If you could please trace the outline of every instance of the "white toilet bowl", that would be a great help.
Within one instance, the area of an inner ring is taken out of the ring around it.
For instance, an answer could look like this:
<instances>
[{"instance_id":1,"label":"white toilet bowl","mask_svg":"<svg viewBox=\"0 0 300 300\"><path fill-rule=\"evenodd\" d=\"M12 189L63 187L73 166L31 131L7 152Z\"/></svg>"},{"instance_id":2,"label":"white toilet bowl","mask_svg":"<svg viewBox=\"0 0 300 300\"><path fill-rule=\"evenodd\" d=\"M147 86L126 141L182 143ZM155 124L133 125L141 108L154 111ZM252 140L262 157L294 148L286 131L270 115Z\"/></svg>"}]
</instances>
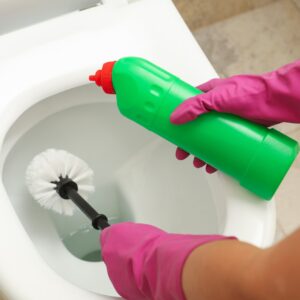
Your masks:
<instances>
[{"instance_id":1,"label":"white toilet bowl","mask_svg":"<svg viewBox=\"0 0 300 300\"><path fill-rule=\"evenodd\" d=\"M124 118L119 114L113 97L103 93L93 85L87 85L87 77L106 61L129 55L142 56L162 66L193 84L205 81L217 75L183 23L171 2L156 0L138 0L128 4L105 5L61 17L0 37L0 47L4 51L3 59L0 58L0 113L1 117L0 140L0 158L2 174L0 188L0 234L2 241L0 260L0 285L11 299L45 299L108 299L117 295L110 282L99 251L98 232L92 229L87 219L78 211L73 217L61 216L43 209L34 202L26 190L24 179L25 169L34 155L48 148L64 149L80 157L87 162L94 171L96 191L88 200L100 211L109 216L111 223L131 220L153 224L171 232L186 233L217 233L236 236L245 241L264 247L272 242L275 229L275 210L273 202L264 202L243 189L235 182L219 172L214 175L208 175L191 167L191 161L177 162L174 157L174 146Z\"/></svg>"}]
</instances>

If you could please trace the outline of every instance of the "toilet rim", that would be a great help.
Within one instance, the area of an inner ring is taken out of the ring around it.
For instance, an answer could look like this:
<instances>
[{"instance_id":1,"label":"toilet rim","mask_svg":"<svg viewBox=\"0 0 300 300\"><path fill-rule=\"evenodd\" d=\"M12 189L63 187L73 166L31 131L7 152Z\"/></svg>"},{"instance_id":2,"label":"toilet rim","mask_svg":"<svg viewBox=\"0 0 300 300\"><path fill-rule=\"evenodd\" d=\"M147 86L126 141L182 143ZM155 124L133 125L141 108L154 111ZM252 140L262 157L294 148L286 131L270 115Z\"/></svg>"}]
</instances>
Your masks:
<instances>
[{"instance_id":1,"label":"toilet rim","mask_svg":"<svg viewBox=\"0 0 300 300\"><path fill-rule=\"evenodd\" d=\"M274 200L268 201L259 200L256 196L240 187L237 183L223 174L219 172L214 175L207 175L209 178L208 182L212 191L214 200L223 197L226 201L215 203L219 220L225 221L219 224L219 229L222 234L229 235L236 235L243 240L250 242L263 247L269 245L273 240L275 229L275 207ZM2 172L3 167L3 163L6 157L7 153L3 153L3 145L6 135L13 124L26 110L42 100L67 90L89 84L82 74L88 74L93 67L89 65L72 71L72 75L66 83L63 79L70 74L70 70L63 68L57 77L50 73L42 78L36 76L35 84L28 86L26 91L14 96L7 101L7 106L0 111L3 125L0 130L0 147L2 154L0 158L0 167ZM247 227L252 228L246 235L243 232ZM245 226L240 226L242 221ZM41 91L39 94L34 91ZM241 218L241 211L243 216ZM239 226L234 225L239 224Z\"/></svg>"},{"instance_id":2,"label":"toilet rim","mask_svg":"<svg viewBox=\"0 0 300 300\"><path fill-rule=\"evenodd\" d=\"M218 203L216 206L219 220L224 220L224 223L218 225L223 229L221 233L227 235L236 235L247 242L251 242L260 246L266 246L271 243L274 235L275 227L274 219L275 211L273 202L263 202L237 185L238 184L219 172L219 174L210 176L209 183L215 199L220 195L226 194L224 203ZM2 153L4 140L6 135L13 124L20 116L24 112L29 108L40 101L63 91L73 88L85 85L87 81L82 77L82 73L88 75L91 68L88 66L84 68L74 71L72 77L67 83L61 79L67 75L68 71L62 72L56 77L52 76L44 77L43 80L38 79L35 84L28 86L26 92L22 93L10 98L7 105L1 109L1 112L3 125L0 130L0 145ZM13 207L9 199L2 182L1 183L0 192L5 200L2 204L7 207L14 216L14 225L18 227L18 234L28 238L27 234L17 217ZM32 255L28 257L39 256L31 244ZM3 169L3 163L5 159L5 153L1 157L1 172ZM93 299L89 292L84 291L84 296L89 295L89 299ZM76 290L76 294L81 289L72 285L71 288ZM43 264L46 265L51 273L50 268L46 262L42 260ZM113 298L102 296L104 300ZM43 92L39 94L34 92L38 90ZM246 234L243 232L248 228ZM64 284L68 283L63 280Z\"/></svg>"}]
</instances>

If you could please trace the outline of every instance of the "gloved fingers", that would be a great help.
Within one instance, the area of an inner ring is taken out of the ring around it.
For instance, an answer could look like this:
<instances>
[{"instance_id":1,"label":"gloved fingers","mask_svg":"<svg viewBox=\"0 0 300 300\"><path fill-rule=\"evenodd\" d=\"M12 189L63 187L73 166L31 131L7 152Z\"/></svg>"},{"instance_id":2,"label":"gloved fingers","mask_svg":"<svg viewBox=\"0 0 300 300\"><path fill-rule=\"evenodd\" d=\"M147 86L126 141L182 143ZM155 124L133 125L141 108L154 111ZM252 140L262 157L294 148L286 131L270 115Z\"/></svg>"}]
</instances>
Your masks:
<instances>
[{"instance_id":1,"label":"gloved fingers","mask_svg":"<svg viewBox=\"0 0 300 300\"><path fill-rule=\"evenodd\" d=\"M206 172L210 174L211 174L217 171L217 169L208 164L207 164L202 160L196 157L194 157L193 164L195 168L200 168L206 165Z\"/></svg>"},{"instance_id":2,"label":"gloved fingers","mask_svg":"<svg viewBox=\"0 0 300 300\"><path fill-rule=\"evenodd\" d=\"M202 160L196 157L194 157L193 164L195 168L199 168L203 167L206 163Z\"/></svg>"},{"instance_id":3,"label":"gloved fingers","mask_svg":"<svg viewBox=\"0 0 300 300\"><path fill-rule=\"evenodd\" d=\"M197 95L197 96L190 98L186 100L175 109L171 115L170 119L171 123L176 124L183 124L191 121L195 119L200 115L208 111L206 109L203 105L201 98L202 95Z\"/></svg>"},{"instance_id":4,"label":"gloved fingers","mask_svg":"<svg viewBox=\"0 0 300 300\"><path fill-rule=\"evenodd\" d=\"M187 158L190 154L184 150L180 148L177 148L176 150L176 154L175 154L177 159L179 160L183 160Z\"/></svg>"},{"instance_id":5,"label":"gloved fingers","mask_svg":"<svg viewBox=\"0 0 300 300\"><path fill-rule=\"evenodd\" d=\"M214 173L218 170L212 166L207 164L206 167L206 171L209 175L210 174Z\"/></svg>"},{"instance_id":6,"label":"gloved fingers","mask_svg":"<svg viewBox=\"0 0 300 300\"><path fill-rule=\"evenodd\" d=\"M214 78L210 80L197 86L198 89L204 92L207 92L220 85L223 84L226 79L227 78L220 79L222 78Z\"/></svg>"}]
</instances>

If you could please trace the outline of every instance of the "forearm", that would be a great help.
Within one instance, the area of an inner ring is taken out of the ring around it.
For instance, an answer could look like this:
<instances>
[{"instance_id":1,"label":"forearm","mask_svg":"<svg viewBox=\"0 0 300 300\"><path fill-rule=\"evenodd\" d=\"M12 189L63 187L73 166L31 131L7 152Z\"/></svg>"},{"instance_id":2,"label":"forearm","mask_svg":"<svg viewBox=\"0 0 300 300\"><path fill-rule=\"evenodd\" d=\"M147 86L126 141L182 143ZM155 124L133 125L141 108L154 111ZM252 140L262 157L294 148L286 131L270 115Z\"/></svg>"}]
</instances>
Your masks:
<instances>
[{"instance_id":1,"label":"forearm","mask_svg":"<svg viewBox=\"0 0 300 300\"><path fill-rule=\"evenodd\" d=\"M268 249L263 250L248 244L232 240L220 241L202 246L193 251L186 261L183 271L182 280L183 287L187 300L225 300L229 299L252 300L265 300L300 299L300 289L299 285L300 273L300 261L299 257L300 249L300 231L298 231L280 243Z\"/></svg>"},{"instance_id":2,"label":"forearm","mask_svg":"<svg viewBox=\"0 0 300 300\"><path fill-rule=\"evenodd\" d=\"M265 250L252 269L253 275L259 268L261 273L260 278L261 280L256 279L255 284L257 289L261 289L261 299L283 300L284 299L300 299L300 287L299 283L300 277L300 230L298 230L279 243L272 247Z\"/></svg>"},{"instance_id":3,"label":"forearm","mask_svg":"<svg viewBox=\"0 0 300 300\"><path fill-rule=\"evenodd\" d=\"M214 243L207 244L194 250L188 258L184 267L182 277L183 289L187 300L212 300L253 299L248 296L250 288L247 286L253 283L247 282L249 267L252 263L264 251L251 245L234 240L226 240L224 241L218 241Z\"/></svg>"}]
</instances>

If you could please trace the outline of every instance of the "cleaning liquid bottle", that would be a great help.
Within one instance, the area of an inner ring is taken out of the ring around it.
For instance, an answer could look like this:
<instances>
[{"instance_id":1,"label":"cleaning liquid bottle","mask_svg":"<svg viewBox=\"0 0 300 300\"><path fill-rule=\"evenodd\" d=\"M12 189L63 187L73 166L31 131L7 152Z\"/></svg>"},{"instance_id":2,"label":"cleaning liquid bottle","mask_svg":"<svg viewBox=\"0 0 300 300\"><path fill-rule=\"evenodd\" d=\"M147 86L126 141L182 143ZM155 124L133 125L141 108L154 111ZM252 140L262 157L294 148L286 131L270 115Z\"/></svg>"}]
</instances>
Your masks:
<instances>
[{"instance_id":1,"label":"cleaning liquid bottle","mask_svg":"<svg viewBox=\"0 0 300 300\"><path fill-rule=\"evenodd\" d=\"M203 93L201 91L145 59L134 57L126 57L114 62L104 63L102 70L98 70L95 75L91 75L89 79L103 88L105 93L116 94L118 108L123 115L190 153L198 157L214 167L233 177L239 181L240 185L266 200L271 199L298 153L299 149L297 142L274 129L269 129L234 115L212 111L199 116L196 120L182 125L175 125L170 122L170 116L178 105L188 98Z\"/></svg>"}]
</instances>

